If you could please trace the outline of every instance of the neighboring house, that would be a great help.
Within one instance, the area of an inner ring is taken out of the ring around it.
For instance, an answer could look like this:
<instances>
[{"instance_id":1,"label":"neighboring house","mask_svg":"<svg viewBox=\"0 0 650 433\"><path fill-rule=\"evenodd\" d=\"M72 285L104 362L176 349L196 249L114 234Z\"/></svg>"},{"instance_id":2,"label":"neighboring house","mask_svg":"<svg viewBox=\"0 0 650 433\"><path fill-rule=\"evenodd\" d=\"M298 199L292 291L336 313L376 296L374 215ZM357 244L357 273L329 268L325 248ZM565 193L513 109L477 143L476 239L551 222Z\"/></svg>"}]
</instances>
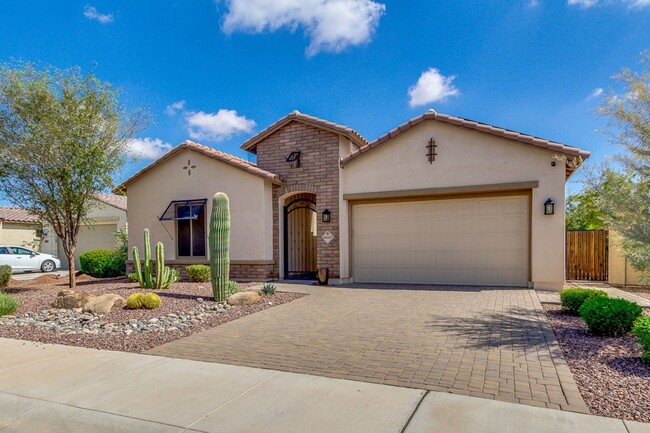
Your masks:
<instances>
[{"instance_id":1,"label":"neighboring house","mask_svg":"<svg viewBox=\"0 0 650 433\"><path fill-rule=\"evenodd\" d=\"M93 206L88 215L88 219L91 223L87 225L83 225L79 232L75 254L75 259L76 269L80 270L79 256L86 251L97 249L113 249L117 246L116 233L118 229L127 227L127 197L118 195L101 193L95 195L96 201ZM63 250L61 242L57 238L57 251L55 254L61 259L63 268L68 268L69 264ZM50 235L56 237L53 230L49 230Z\"/></svg>"},{"instance_id":2,"label":"neighboring house","mask_svg":"<svg viewBox=\"0 0 650 433\"><path fill-rule=\"evenodd\" d=\"M561 289L564 282L564 211L565 181L590 153L577 148L430 110L370 143L350 128L294 111L244 143L241 148L256 155L257 165L197 143L186 141L124 182L120 188L127 191L131 205L129 210L130 244L142 247L142 230L150 228L152 242L163 241L166 260L173 266L208 262L207 231L213 193L224 191L231 199L231 277L253 279L310 277L321 267L328 267L334 280L359 282L518 286ZM544 205L549 199L555 203L555 214L545 215Z\"/></svg>"},{"instance_id":3,"label":"neighboring house","mask_svg":"<svg viewBox=\"0 0 650 433\"><path fill-rule=\"evenodd\" d=\"M21 246L38 251L40 251L42 232L42 225L38 217L29 214L26 209L4 206L0 206L0 245L12 245Z\"/></svg>"}]
</instances>

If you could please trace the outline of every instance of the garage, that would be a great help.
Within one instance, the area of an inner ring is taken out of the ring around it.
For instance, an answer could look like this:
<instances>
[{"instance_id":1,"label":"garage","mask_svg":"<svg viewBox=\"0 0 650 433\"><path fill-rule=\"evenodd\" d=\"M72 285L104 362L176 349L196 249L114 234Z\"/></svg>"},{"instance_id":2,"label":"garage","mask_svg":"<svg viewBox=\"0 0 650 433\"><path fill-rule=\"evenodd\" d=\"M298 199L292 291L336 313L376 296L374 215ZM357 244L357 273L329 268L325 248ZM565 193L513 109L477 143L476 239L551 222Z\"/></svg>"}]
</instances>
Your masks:
<instances>
[{"instance_id":1,"label":"garage","mask_svg":"<svg viewBox=\"0 0 650 433\"><path fill-rule=\"evenodd\" d=\"M528 193L424 200L352 204L352 267L354 282L387 283L516 286L527 286L530 279L530 232L529 212L530 202Z\"/></svg>"},{"instance_id":2,"label":"garage","mask_svg":"<svg viewBox=\"0 0 650 433\"><path fill-rule=\"evenodd\" d=\"M91 226L84 226L80 229L77 241L77 246L75 254L75 260L76 268L80 270L79 256L85 252L96 249L114 249L116 246L115 234L117 230L117 224L100 224ZM64 268L68 268L68 263L59 240L59 257Z\"/></svg>"}]
</instances>

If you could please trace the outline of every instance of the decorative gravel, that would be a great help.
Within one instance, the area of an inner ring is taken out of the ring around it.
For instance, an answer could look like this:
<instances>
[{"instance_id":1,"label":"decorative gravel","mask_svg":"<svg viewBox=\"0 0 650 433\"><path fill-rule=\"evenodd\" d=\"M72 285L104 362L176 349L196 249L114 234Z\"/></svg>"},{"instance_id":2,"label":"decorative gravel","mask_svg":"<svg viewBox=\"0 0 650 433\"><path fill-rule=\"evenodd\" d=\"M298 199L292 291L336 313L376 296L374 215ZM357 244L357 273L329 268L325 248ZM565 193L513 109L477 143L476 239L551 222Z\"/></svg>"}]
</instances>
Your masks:
<instances>
[{"instance_id":1,"label":"decorative gravel","mask_svg":"<svg viewBox=\"0 0 650 433\"><path fill-rule=\"evenodd\" d=\"M581 318L562 313L560 305L542 304L571 371L582 395L592 414L604 416L644 422L650 422L650 365L640 361L641 352L634 336L615 338L598 337L589 334Z\"/></svg>"},{"instance_id":2,"label":"decorative gravel","mask_svg":"<svg viewBox=\"0 0 650 433\"><path fill-rule=\"evenodd\" d=\"M650 300L650 287L646 286L619 286L617 285L613 287L615 287L633 294Z\"/></svg>"},{"instance_id":3,"label":"decorative gravel","mask_svg":"<svg viewBox=\"0 0 650 433\"><path fill-rule=\"evenodd\" d=\"M141 352L157 346L262 310L294 300L304 295L300 294L277 292L273 295L263 297L260 303L248 306L232 306L212 301L212 291L209 283L176 283L170 290L156 291L162 299L161 307L153 310L116 308L104 315L85 313L80 310L53 309L51 305L59 291L67 288L67 277L58 278L48 275L34 280L22 281L12 280L5 291L18 299L20 306L15 315L0 317L0 337L4 337L101 349L135 352ZM78 278L76 291L94 294L114 293L126 298L133 293L144 291L135 283L131 283L124 279L96 279L82 275ZM240 291L257 289L259 283L239 283Z\"/></svg>"}]
</instances>

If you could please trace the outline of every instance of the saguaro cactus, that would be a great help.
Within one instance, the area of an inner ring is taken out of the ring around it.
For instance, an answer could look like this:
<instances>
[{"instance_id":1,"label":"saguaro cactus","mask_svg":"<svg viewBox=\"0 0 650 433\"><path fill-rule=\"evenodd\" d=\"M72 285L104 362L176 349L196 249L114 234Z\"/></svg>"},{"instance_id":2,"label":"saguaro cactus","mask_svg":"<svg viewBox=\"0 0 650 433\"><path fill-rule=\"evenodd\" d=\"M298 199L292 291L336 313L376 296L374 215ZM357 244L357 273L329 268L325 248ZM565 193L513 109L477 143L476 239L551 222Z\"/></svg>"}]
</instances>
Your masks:
<instances>
[{"instance_id":1,"label":"saguaro cactus","mask_svg":"<svg viewBox=\"0 0 650 433\"><path fill-rule=\"evenodd\" d=\"M211 280L214 298L218 303L226 300L227 286L229 279L230 257L229 253L230 239L230 219L229 200L228 196L224 193L219 192L214 195L212 203L212 209L210 222L209 241L210 258Z\"/></svg>"},{"instance_id":2,"label":"saguaro cactus","mask_svg":"<svg viewBox=\"0 0 650 433\"><path fill-rule=\"evenodd\" d=\"M133 246L134 267L140 287L150 289L154 288L158 290L169 288L175 282L177 278L176 272L165 266L164 259L164 246L160 241L156 245L156 272L154 277L153 268L153 261L151 257L150 237L149 230L145 228L144 233L144 262L141 267L139 252L137 246Z\"/></svg>"}]
</instances>

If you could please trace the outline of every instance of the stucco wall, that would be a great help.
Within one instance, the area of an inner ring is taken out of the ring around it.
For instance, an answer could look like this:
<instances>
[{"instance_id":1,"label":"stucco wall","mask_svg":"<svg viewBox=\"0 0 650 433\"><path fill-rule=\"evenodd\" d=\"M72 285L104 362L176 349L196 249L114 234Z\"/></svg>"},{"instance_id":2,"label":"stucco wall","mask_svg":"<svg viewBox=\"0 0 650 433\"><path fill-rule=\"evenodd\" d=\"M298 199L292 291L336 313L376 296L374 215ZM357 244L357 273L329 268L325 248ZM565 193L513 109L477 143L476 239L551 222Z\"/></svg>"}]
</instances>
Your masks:
<instances>
[{"instance_id":1,"label":"stucco wall","mask_svg":"<svg viewBox=\"0 0 650 433\"><path fill-rule=\"evenodd\" d=\"M532 189L531 232L531 279L535 288L561 289L564 282L564 218L565 172L564 163L553 158L555 153L528 145L433 121L427 121L402 134L391 141L348 163L341 172L341 195L346 194L432 188L437 188L537 181L539 186ZM426 146L430 138L434 139L437 145L435 163L428 163ZM349 276L349 249L341 250L342 278ZM556 214L548 217L543 214L543 204L549 197L555 202ZM341 206L341 221L348 221L347 206ZM347 234L348 228L342 225L342 237Z\"/></svg>"},{"instance_id":2,"label":"stucco wall","mask_svg":"<svg viewBox=\"0 0 650 433\"><path fill-rule=\"evenodd\" d=\"M40 238L37 237L37 231L41 228L41 224L13 223L0 221L0 244L4 244L22 246L40 251Z\"/></svg>"},{"instance_id":3,"label":"stucco wall","mask_svg":"<svg viewBox=\"0 0 650 433\"><path fill-rule=\"evenodd\" d=\"M645 283L642 280L642 274L631 266L623 254L620 237L615 231L610 229L609 232L608 265L608 282L612 284L629 285L641 285Z\"/></svg>"},{"instance_id":4,"label":"stucco wall","mask_svg":"<svg viewBox=\"0 0 650 433\"><path fill-rule=\"evenodd\" d=\"M160 222L158 219L172 200L197 199L207 198L206 211L206 234L208 230L211 208L211 199L216 192L224 192L230 197L231 223L231 258L232 262L243 261L269 261L273 259L271 185L268 181L225 163L213 159L191 150L185 149L128 186L128 196L129 250L136 244L142 252L144 227L150 229L152 246L159 241L163 242L165 249L165 259L170 260L177 259L176 246L176 223L172 221ZM190 174L181 168L187 166L188 158L195 167Z\"/></svg>"}]
</instances>

